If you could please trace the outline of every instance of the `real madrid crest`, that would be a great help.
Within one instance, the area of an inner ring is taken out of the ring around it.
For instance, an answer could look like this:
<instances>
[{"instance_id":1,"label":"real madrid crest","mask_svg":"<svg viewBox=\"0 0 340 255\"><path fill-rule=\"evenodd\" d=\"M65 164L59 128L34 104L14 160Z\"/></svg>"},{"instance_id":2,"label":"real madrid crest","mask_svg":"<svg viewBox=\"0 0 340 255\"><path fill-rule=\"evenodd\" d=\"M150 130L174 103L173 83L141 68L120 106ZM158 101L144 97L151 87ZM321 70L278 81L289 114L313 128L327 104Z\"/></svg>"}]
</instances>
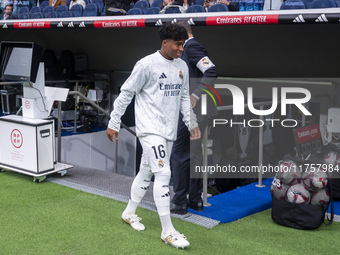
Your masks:
<instances>
[{"instance_id":1,"label":"real madrid crest","mask_svg":"<svg viewBox=\"0 0 340 255\"><path fill-rule=\"evenodd\" d=\"M163 168L164 166L164 162L161 160L159 160L158 165L159 168Z\"/></svg>"},{"instance_id":2,"label":"real madrid crest","mask_svg":"<svg viewBox=\"0 0 340 255\"><path fill-rule=\"evenodd\" d=\"M209 64L209 60L208 60L205 58L202 59L203 65L204 66L210 65Z\"/></svg>"},{"instance_id":3,"label":"real madrid crest","mask_svg":"<svg viewBox=\"0 0 340 255\"><path fill-rule=\"evenodd\" d=\"M183 75L182 71L179 71L179 76L182 80L183 79Z\"/></svg>"}]
</instances>

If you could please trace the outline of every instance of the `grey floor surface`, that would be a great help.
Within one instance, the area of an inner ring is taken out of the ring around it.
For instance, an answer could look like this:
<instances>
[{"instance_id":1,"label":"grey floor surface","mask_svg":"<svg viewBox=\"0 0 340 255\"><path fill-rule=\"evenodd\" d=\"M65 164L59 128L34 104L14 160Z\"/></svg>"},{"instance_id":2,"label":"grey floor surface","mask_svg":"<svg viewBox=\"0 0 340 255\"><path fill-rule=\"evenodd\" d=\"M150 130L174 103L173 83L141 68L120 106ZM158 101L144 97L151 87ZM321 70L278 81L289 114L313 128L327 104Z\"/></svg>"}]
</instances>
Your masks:
<instances>
[{"instance_id":1,"label":"grey floor surface","mask_svg":"<svg viewBox=\"0 0 340 255\"><path fill-rule=\"evenodd\" d=\"M80 167L74 166L73 168L69 169L66 175L62 177L48 177L47 180L51 182L90 193L106 197L123 202L128 202L131 185L133 181L133 177L126 176L104 171ZM171 214L171 216L199 225L209 228L211 228L219 224L221 222L191 213L184 214L186 215ZM151 210L156 211L152 193L153 187L153 183L151 183L150 187L145 196L140 206L141 207ZM171 197L173 194L172 189L170 188Z\"/></svg>"}]
</instances>

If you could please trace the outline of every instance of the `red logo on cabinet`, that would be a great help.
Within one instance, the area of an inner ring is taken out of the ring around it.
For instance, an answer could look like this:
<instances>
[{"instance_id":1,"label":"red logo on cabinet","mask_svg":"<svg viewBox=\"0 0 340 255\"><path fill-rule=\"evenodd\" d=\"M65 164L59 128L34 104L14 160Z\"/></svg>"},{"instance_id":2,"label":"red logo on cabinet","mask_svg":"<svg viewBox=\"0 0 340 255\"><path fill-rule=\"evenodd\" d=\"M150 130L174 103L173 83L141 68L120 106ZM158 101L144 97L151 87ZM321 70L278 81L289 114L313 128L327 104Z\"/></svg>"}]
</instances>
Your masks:
<instances>
[{"instance_id":1,"label":"red logo on cabinet","mask_svg":"<svg viewBox=\"0 0 340 255\"><path fill-rule=\"evenodd\" d=\"M20 148L22 146L23 142L23 137L21 133L18 129L14 129L11 133L11 141L14 147L16 148Z\"/></svg>"},{"instance_id":2,"label":"red logo on cabinet","mask_svg":"<svg viewBox=\"0 0 340 255\"><path fill-rule=\"evenodd\" d=\"M30 101L28 99L27 101L26 99L25 104L26 109L30 109L31 105Z\"/></svg>"}]
</instances>

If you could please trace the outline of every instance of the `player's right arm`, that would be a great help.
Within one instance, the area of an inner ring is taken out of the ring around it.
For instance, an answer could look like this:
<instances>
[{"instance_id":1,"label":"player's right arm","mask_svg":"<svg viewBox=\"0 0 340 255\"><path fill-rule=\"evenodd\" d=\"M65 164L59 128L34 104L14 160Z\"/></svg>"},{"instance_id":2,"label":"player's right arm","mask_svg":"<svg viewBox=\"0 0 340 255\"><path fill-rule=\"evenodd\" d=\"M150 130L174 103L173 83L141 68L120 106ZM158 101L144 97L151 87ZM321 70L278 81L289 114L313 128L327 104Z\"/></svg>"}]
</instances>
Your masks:
<instances>
[{"instance_id":1,"label":"player's right arm","mask_svg":"<svg viewBox=\"0 0 340 255\"><path fill-rule=\"evenodd\" d=\"M145 83L145 71L143 65L139 62L137 62L130 76L121 87L121 91L119 95L114 102L113 106L113 110L110 115L110 120L108 124L107 133L108 138L112 141L114 141L114 138L118 140L118 132L120 131L121 117L125 113L126 109L131 102L132 98L140 91Z\"/></svg>"},{"instance_id":2,"label":"player's right arm","mask_svg":"<svg viewBox=\"0 0 340 255\"><path fill-rule=\"evenodd\" d=\"M107 132L107 136L109 139L110 140L113 142L117 140L118 140L118 132L112 129L108 128L107 129L106 134Z\"/></svg>"}]
</instances>

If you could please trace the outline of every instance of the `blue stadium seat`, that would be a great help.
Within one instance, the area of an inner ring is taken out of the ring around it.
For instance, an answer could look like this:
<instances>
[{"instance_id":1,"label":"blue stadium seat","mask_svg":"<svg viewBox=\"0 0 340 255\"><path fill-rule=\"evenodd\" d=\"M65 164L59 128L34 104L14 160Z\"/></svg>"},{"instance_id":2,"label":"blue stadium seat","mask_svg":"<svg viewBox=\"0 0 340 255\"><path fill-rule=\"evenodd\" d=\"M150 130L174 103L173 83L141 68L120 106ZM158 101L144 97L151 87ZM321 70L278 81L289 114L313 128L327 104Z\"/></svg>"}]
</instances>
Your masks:
<instances>
[{"instance_id":1,"label":"blue stadium seat","mask_svg":"<svg viewBox=\"0 0 340 255\"><path fill-rule=\"evenodd\" d=\"M303 0L304 3L307 9L310 9L310 6L313 1L314 0Z\"/></svg>"},{"instance_id":2,"label":"blue stadium seat","mask_svg":"<svg viewBox=\"0 0 340 255\"><path fill-rule=\"evenodd\" d=\"M195 5L202 5L202 7L205 0L195 0L194 3L195 1Z\"/></svg>"},{"instance_id":3,"label":"blue stadium seat","mask_svg":"<svg viewBox=\"0 0 340 255\"><path fill-rule=\"evenodd\" d=\"M30 17L29 13L21 13L18 15L18 19L30 19Z\"/></svg>"},{"instance_id":4,"label":"blue stadium seat","mask_svg":"<svg viewBox=\"0 0 340 255\"><path fill-rule=\"evenodd\" d=\"M165 14L176 13L181 13L181 10L180 12L179 7L175 6L170 8L169 8L165 10Z\"/></svg>"},{"instance_id":5,"label":"blue stadium seat","mask_svg":"<svg viewBox=\"0 0 340 255\"><path fill-rule=\"evenodd\" d=\"M42 10L46 7L49 6L49 1L43 1L40 5L40 6Z\"/></svg>"},{"instance_id":6,"label":"blue stadium seat","mask_svg":"<svg viewBox=\"0 0 340 255\"><path fill-rule=\"evenodd\" d=\"M299 9L306 9L306 6L304 2L300 0L285 0L287 1L283 2L280 8L280 10Z\"/></svg>"},{"instance_id":7,"label":"blue stadium seat","mask_svg":"<svg viewBox=\"0 0 340 255\"><path fill-rule=\"evenodd\" d=\"M310 7L311 9L324 8L337 8L337 6L334 0L315 0L311 3Z\"/></svg>"},{"instance_id":8,"label":"blue stadium seat","mask_svg":"<svg viewBox=\"0 0 340 255\"><path fill-rule=\"evenodd\" d=\"M45 15L47 13L54 12L55 11L55 7L53 6L47 6L41 10L44 10L41 12Z\"/></svg>"},{"instance_id":9,"label":"blue stadium seat","mask_svg":"<svg viewBox=\"0 0 340 255\"><path fill-rule=\"evenodd\" d=\"M147 14L159 14L159 13L161 9L158 7L151 7L147 9L146 9L144 13Z\"/></svg>"},{"instance_id":10,"label":"blue stadium seat","mask_svg":"<svg viewBox=\"0 0 340 255\"><path fill-rule=\"evenodd\" d=\"M31 15L31 19L40 19L44 18L44 16L42 12L36 12L32 14Z\"/></svg>"},{"instance_id":11,"label":"blue stadium seat","mask_svg":"<svg viewBox=\"0 0 340 255\"><path fill-rule=\"evenodd\" d=\"M336 4L339 9L340 6L340 0L335 0Z\"/></svg>"},{"instance_id":12,"label":"blue stadium seat","mask_svg":"<svg viewBox=\"0 0 340 255\"><path fill-rule=\"evenodd\" d=\"M150 7L148 2L145 0L141 0L137 2L136 2L133 8L138 8L142 10L143 12L144 13L146 9Z\"/></svg>"},{"instance_id":13,"label":"blue stadium seat","mask_svg":"<svg viewBox=\"0 0 340 255\"><path fill-rule=\"evenodd\" d=\"M228 5L222 4L217 4L210 6L208 10L208 12L224 12L229 11L228 7L226 6Z\"/></svg>"},{"instance_id":14,"label":"blue stadium seat","mask_svg":"<svg viewBox=\"0 0 340 255\"><path fill-rule=\"evenodd\" d=\"M129 9L127 13L127 15L142 15L143 13L143 11L139 8L131 8L133 9Z\"/></svg>"},{"instance_id":15,"label":"blue stadium seat","mask_svg":"<svg viewBox=\"0 0 340 255\"><path fill-rule=\"evenodd\" d=\"M150 7L157 7L161 9L163 8L163 0L154 0L154 1L151 5Z\"/></svg>"},{"instance_id":16,"label":"blue stadium seat","mask_svg":"<svg viewBox=\"0 0 340 255\"><path fill-rule=\"evenodd\" d=\"M193 5L191 6L187 9L186 13L192 13L201 12L205 12L205 10L203 6L201 5Z\"/></svg>"},{"instance_id":17,"label":"blue stadium seat","mask_svg":"<svg viewBox=\"0 0 340 255\"><path fill-rule=\"evenodd\" d=\"M99 13L102 13L104 8L104 4L103 0L92 0L92 4L93 3L97 4L99 11Z\"/></svg>"},{"instance_id":18,"label":"blue stadium seat","mask_svg":"<svg viewBox=\"0 0 340 255\"><path fill-rule=\"evenodd\" d=\"M12 19L18 19L18 15L13 13L12 14Z\"/></svg>"},{"instance_id":19,"label":"blue stadium seat","mask_svg":"<svg viewBox=\"0 0 340 255\"><path fill-rule=\"evenodd\" d=\"M20 8L18 12L18 14L27 13L28 15L29 11L29 8L26 6L24 6Z\"/></svg>"},{"instance_id":20,"label":"blue stadium seat","mask_svg":"<svg viewBox=\"0 0 340 255\"><path fill-rule=\"evenodd\" d=\"M42 12L41 7L37 6L33 6L30 11L31 17L32 15L33 14L39 12L41 13Z\"/></svg>"},{"instance_id":21,"label":"blue stadium seat","mask_svg":"<svg viewBox=\"0 0 340 255\"><path fill-rule=\"evenodd\" d=\"M44 13L43 12L44 18L58 18L59 16L57 12L53 11L52 12L48 12Z\"/></svg>"},{"instance_id":22,"label":"blue stadium seat","mask_svg":"<svg viewBox=\"0 0 340 255\"><path fill-rule=\"evenodd\" d=\"M75 5L73 6L72 6L70 10L72 13L74 17L81 17L83 14L83 7L80 5Z\"/></svg>"},{"instance_id":23,"label":"blue stadium seat","mask_svg":"<svg viewBox=\"0 0 340 255\"><path fill-rule=\"evenodd\" d=\"M66 5L60 5L56 10L56 11L58 14L58 16L60 16L62 12L68 11L68 6Z\"/></svg>"},{"instance_id":24,"label":"blue stadium seat","mask_svg":"<svg viewBox=\"0 0 340 255\"><path fill-rule=\"evenodd\" d=\"M70 11L65 11L61 13L59 17L62 18L64 18L73 17L73 13Z\"/></svg>"},{"instance_id":25,"label":"blue stadium seat","mask_svg":"<svg viewBox=\"0 0 340 255\"><path fill-rule=\"evenodd\" d=\"M91 3L87 5L86 6L84 9L83 13L83 17L95 16L99 16L99 12L97 4L93 3Z\"/></svg>"},{"instance_id":26,"label":"blue stadium seat","mask_svg":"<svg viewBox=\"0 0 340 255\"><path fill-rule=\"evenodd\" d=\"M66 4L69 8L69 6L71 2L71 0L66 0Z\"/></svg>"}]
</instances>

